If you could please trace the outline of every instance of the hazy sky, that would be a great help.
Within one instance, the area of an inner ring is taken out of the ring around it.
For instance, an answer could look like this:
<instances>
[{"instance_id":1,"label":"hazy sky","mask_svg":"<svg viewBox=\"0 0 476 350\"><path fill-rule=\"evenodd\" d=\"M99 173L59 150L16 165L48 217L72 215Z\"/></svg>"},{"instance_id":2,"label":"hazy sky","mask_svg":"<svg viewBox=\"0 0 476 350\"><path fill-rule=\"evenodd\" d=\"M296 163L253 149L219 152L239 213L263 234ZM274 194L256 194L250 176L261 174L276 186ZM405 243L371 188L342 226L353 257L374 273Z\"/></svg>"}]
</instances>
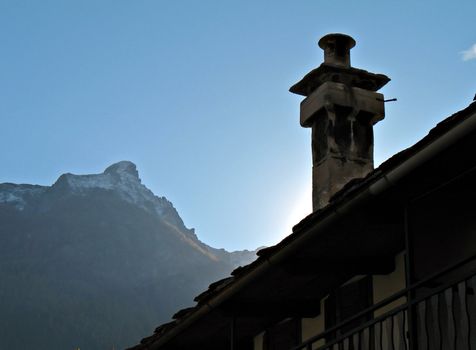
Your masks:
<instances>
[{"instance_id":1,"label":"hazy sky","mask_svg":"<svg viewBox=\"0 0 476 350\"><path fill-rule=\"evenodd\" d=\"M388 75L393 80L381 90L387 98L398 98L398 102L386 104L386 119L376 126L375 158L377 164L421 138L440 120L469 104L476 92L476 4L475 0L457 1L318 1L203 0L199 1L11 0L0 0L0 112L1 124L0 181L51 185L64 171L79 174L102 172L111 162L130 160L137 164L143 183L156 193L172 201L188 227L195 227L199 238L208 244L233 250L274 244L290 232L291 227L310 210L310 180L311 176L310 131L299 126L299 97L288 92L289 87L322 62L322 51L316 44L320 37L331 32L347 33L356 39L357 45L351 52L353 66Z\"/></svg>"}]
</instances>

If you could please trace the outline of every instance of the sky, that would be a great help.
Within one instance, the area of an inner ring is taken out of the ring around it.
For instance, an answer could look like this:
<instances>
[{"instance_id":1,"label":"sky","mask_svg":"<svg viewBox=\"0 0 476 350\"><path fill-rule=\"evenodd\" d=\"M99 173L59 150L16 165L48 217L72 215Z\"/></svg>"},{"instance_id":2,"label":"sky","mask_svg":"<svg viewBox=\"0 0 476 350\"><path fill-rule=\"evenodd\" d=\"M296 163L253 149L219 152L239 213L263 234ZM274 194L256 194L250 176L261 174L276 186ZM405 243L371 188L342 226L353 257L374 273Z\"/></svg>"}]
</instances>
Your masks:
<instances>
[{"instance_id":1,"label":"sky","mask_svg":"<svg viewBox=\"0 0 476 350\"><path fill-rule=\"evenodd\" d=\"M289 87L322 62L323 54L316 41L325 34L336 32L349 34L358 42L351 52L353 66L389 76L392 80L381 91L386 97L399 99L386 105L386 119L375 126L375 165L422 138L439 121L468 105L476 94L476 4L474 0L448 1L397 1L247 0L155 1L93 0L0 0L0 182L52 185L62 173L86 174L99 173L115 161L130 160L137 165L142 182L157 195L167 197L174 205L188 227L193 227L201 240L212 246L229 250L248 249L275 244L289 233L294 225L311 211L311 165L310 130L299 126L299 104L302 98L288 92Z\"/></svg>"}]
</instances>

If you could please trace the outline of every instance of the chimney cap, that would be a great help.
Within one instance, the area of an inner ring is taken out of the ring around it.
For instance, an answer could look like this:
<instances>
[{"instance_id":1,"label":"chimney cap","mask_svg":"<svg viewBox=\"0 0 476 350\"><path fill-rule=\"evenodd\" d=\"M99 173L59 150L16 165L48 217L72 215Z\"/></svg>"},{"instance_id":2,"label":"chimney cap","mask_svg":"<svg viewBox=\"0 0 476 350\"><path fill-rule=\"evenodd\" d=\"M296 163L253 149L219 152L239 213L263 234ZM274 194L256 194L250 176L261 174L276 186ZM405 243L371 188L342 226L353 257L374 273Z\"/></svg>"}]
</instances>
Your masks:
<instances>
[{"instance_id":1,"label":"chimney cap","mask_svg":"<svg viewBox=\"0 0 476 350\"><path fill-rule=\"evenodd\" d=\"M351 36L339 33L332 33L324 36L318 41L319 45L324 51L324 62L317 68L308 73L297 83L290 88L290 92L305 96L309 96L314 91L325 82L330 81L342 83L346 85L372 91L377 91L387 83L390 79L385 75L372 73L364 70L351 67L350 62L350 49L355 46L356 42Z\"/></svg>"},{"instance_id":2,"label":"chimney cap","mask_svg":"<svg viewBox=\"0 0 476 350\"><path fill-rule=\"evenodd\" d=\"M319 47L323 49L324 51L329 45L330 44L335 44L336 46L340 46L345 49L349 50L355 46L356 45L356 41L350 36L345 34L339 33L331 33L324 36L320 39L318 43Z\"/></svg>"},{"instance_id":3,"label":"chimney cap","mask_svg":"<svg viewBox=\"0 0 476 350\"><path fill-rule=\"evenodd\" d=\"M351 67L350 60L350 49L354 47L356 43L354 39L348 35L336 33L326 35L319 40L318 45L323 49L324 53L324 63L327 64L349 68Z\"/></svg>"}]
</instances>

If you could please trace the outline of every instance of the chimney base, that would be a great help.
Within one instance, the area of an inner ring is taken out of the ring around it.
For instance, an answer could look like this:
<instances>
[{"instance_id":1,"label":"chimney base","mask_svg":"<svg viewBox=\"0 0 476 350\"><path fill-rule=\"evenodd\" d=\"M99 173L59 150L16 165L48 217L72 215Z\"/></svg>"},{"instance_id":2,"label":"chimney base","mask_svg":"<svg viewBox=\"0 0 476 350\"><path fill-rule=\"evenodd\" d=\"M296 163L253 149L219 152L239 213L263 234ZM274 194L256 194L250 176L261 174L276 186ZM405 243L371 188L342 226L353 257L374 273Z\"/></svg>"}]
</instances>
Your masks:
<instances>
[{"instance_id":1,"label":"chimney base","mask_svg":"<svg viewBox=\"0 0 476 350\"><path fill-rule=\"evenodd\" d=\"M313 166L313 196L313 211L317 211L327 205L334 194L342 189L352 179L364 177L373 170L373 162L358 160L352 160L340 157L329 156L324 160L320 162L317 166Z\"/></svg>"}]
</instances>

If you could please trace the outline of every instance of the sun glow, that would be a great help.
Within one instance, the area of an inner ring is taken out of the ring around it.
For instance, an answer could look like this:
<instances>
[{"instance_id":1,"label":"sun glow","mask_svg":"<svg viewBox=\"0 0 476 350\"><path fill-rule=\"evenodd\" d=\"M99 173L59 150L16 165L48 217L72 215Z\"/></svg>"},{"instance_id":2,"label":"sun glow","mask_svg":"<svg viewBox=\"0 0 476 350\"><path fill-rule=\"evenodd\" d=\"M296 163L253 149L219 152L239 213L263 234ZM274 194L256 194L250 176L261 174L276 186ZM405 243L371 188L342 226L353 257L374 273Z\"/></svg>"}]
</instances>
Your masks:
<instances>
[{"instance_id":1,"label":"sun glow","mask_svg":"<svg viewBox=\"0 0 476 350\"><path fill-rule=\"evenodd\" d=\"M312 212L312 192L311 183L300 191L298 196L295 199L294 205L292 205L289 215L285 221L284 230L280 239L282 239L292 233L292 228L304 218Z\"/></svg>"}]
</instances>

